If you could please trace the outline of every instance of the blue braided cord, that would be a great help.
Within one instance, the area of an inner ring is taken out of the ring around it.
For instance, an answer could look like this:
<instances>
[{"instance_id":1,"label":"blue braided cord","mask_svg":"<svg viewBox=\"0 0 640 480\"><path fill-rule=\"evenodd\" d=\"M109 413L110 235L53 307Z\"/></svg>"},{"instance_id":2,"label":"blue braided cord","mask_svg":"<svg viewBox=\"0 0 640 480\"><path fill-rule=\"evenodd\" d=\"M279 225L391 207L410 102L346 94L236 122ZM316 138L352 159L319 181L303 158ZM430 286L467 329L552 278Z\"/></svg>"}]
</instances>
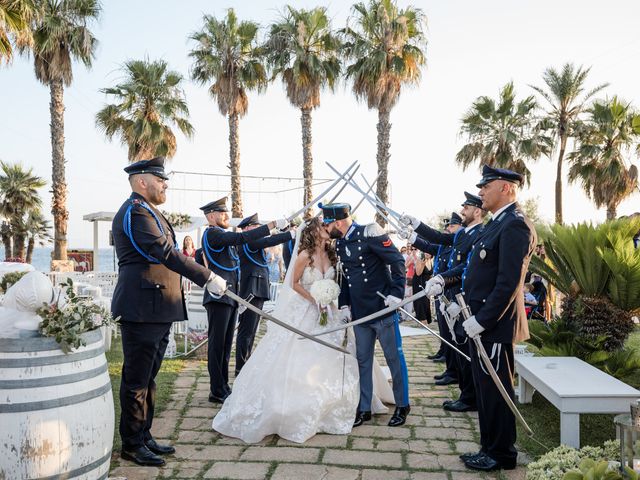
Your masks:
<instances>
[{"instance_id":1,"label":"blue braided cord","mask_svg":"<svg viewBox=\"0 0 640 480\"><path fill-rule=\"evenodd\" d=\"M455 246L458 236L464 229L460 228L455 234L454 237L452 250L449 257L447 264L447 268L450 269L453 262L455 250Z\"/></svg>"},{"instance_id":2,"label":"blue braided cord","mask_svg":"<svg viewBox=\"0 0 640 480\"><path fill-rule=\"evenodd\" d=\"M203 251L209 262L222 270L230 272L237 271L240 269L239 262L239 257L233 253L233 251L228 246L230 255L236 264L235 267L227 267L220 264L214 260L210 252L210 250L214 252L219 253L223 251L225 247L221 247L220 249L215 249L210 246L207 237L207 228L203 235L202 243L203 247Z\"/></svg>"},{"instance_id":3,"label":"blue braided cord","mask_svg":"<svg viewBox=\"0 0 640 480\"><path fill-rule=\"evenodd\" d=\"M243 248L245 254L250 261L259 267L268 268L268 264L266 262L266 258L264 256L264 250L257 250L253 251L245 244L244 243ZM262 257L265 262L264 264L262 264L256 260L251 256L251 253L258 253L256 252L261 251Z\"/></svg>"},{"instance_id":4,"label":"blue braided cord","mask_svg":"<svg viewBox=\"0 0 640 480\"><path fill-rule=\"evenodd\" d=\"M152 263L157 264L162 263L152 256L142 251L142 250L135 241L131 229L131 211L134 205L132 202L126 210L123 220L123 229L125 234L130 240L135 249L147 260ZM143 202L140 202L139 205L150 213L154 219L162 235L165 235L164 230L158 218L150 207ZM174 244L177 249L177 245L174 241Z\"/></svg>"}]
</instances>

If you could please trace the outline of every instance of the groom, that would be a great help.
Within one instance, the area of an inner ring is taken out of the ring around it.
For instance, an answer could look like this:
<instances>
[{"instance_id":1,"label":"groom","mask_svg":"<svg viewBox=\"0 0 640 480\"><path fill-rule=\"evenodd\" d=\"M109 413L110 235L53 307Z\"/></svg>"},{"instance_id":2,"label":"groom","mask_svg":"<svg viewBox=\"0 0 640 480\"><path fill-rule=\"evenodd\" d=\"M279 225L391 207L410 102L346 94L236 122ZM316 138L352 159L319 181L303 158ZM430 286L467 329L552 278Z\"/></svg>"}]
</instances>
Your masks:
<instances>
[{"instance_id":1,"label":"groom","mask_svg":"<svg viewBox=\"0 0 640 480\"><path fill-rule=\"evenodd\" d=\"M322 205L324 227L332 238L337 239L336 249L341 266L341 290L339 300L342 316L346 320L358 320L387 306L399 304L404 294L405 274L405 265L403 257L379 225L375 223L364 226L356 224L350 216L350 205L343 203ZM354 327L360 378L360 400L354 424L356 428L371 419L371 405L373 389L372 371L375 343L378 338L391 373L396 408L388 426L398 426L403 425L410 410L408 391L408 377L398 322L398 315L395 313L389 316L376 319ZM376 292L382 292L387 298L383 301Z\"/></svg>"}]
</instances>

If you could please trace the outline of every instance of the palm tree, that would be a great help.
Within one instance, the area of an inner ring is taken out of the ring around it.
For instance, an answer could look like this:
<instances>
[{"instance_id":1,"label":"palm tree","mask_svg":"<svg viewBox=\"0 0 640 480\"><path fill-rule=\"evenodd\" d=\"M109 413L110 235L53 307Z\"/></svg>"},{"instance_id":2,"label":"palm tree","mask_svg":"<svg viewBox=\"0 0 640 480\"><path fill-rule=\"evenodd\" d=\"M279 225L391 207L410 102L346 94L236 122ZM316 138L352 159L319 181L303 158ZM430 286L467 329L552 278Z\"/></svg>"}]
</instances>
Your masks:
<instances>
[{"instance_id":1,"label":"palm tree","mask_svg":"<svg viewBox=\"0 0 640 480\"><path fill-rule=\"evenodd\" d=\"M230 159L229 166L231 174L232 210L233 217L242 217L242 206L240 172L239 131L239 119L247 113L248 107L247 90L265 90L267 83L267 76L257 44L258 24L250 21L239 22L233 9L229 9L223 22L209 15L203 17L204 25L202 30L191 35L190 39L196 41L197 45L188 55L194 59L191 77L200 84L212 83L209 89L211 96L217 100L219 112L228 117L229 127L229 151Z\"/></svg>"},{"instance_id":2,"label":"palm tree","mask_svg":"<svg viewBox=\"0 0 640 480\"><path fill-rule=\"evenodd\" d=\"M72 60L79 60L87 67L91 66L98 42L88 27L89 23L97 19L101 11L100 0L42 0L42 14L36 22L33 34L33 52L36 78L50 88L51 141L52 145L52 211L54 223L54 243L53 260L67 260L67 231L68 211L66 207L67 187L65 177L64 138L64 87L70 85L73 79Z\"/></svg>"},{"instance_id":3,"label":"palm tree","mask_svg":"<svg viewBox=\"0 0 640 480\"><path fill-rule=\"evenodd\" d=\"M423 31L426 20L421 10L411 6L400 10L394 0L370 0L368 6L363 3L358 3L353 6L355 21L355 28L347 27L341 31L345 39L344 52L347 59L354 61L346 68L346 76L353 81L353 92L358 99L366 100L369 109L378 110L377 139L377 161L378 169L377 194L383 202L388 203L388 166L390 158L390 111L398 101L403 85L417 85L421 77L421 68L426 62L425 55L426 41ZM384 220L377 214L376 219L380 225L384 225Z\"/></svg>"},{"instance_id":4,"label":"palm tree","mask_svg":"<svg viewBox=\"0 0 640 480\"><path fill-rule=\"evenodd\" d=\"M576 69L572 63L566 63L559 72L550 66L543 72L543 80L546 85L547 89L535 86L531 87L537 92L548 102L550 108L547 112L547 119L553 126L555 133L555 139L559 145L559 149L556 172L555 191L555 217L556 223L563 224L562 203L562 167L568 139L574 132L580 114L584 109L587 102L596 94L606 87L608 83L601 84L581 96L584 92L584 85L591 68L585 69L581 66Z\"/></svg>"},{"instance_id":5,"label":"palm tree","mask_svg":"<svg viewBox=\"0 0 640 480\"><path fill-rule=\"evenodd\" d=\"M192 137L194 130L188 119L189 113L184 94L180 87L183 77L178 72L170 70L166 61L130 60L125 63L123 70L126 76L123 82L111 88L105 88L101 90L105 94L114 96L119 103L107 105L96 114L96 125L111 141L115 135L119 136L122 144L128 146L128 158L130 162L161 156L172 158L177 151L177 141L170 124L175 125L186 137Z\"/></svg>"},{"instance_id":6,"label":"palm tree","mask_svg":"<svg viewBox=\"0 0 640 480\"><path fill-rule=\"evenodd\" d=\"M43 179L33 174L32 169L26 170L19 164L10 165L0 160L0 214L7 219L6 223L10 230L13 242L13 251L4 251L7 258L16 257L25 259L25 232L23 227L24 219L31 210L40 208L42 203L37 189L44 187L46 183ZM7 244L5 239L5 249Z\"/></svg>"},{"instance_id":7,"label":"palm tree","mask_svg":"<svg viewBox=\"0 0 640 480\"><path fill-rule=\"evenodd\" d=\"M39 209L34 209L29 212L25 224L25 229L28 240L25 263L31 263L34 250L36 243L41 247L51 242L52 241L51 230L51 226L49 220L47 220Z\"/></svg>"},{"instance_id":8,"label":"palm tree","mask_svg":"<svg viewBox=\"0 0 640 480\"><path fill-rule=\"evenodd\" d=\"M33 43L32 30L31 31L32 22L38 17L38 7L33 0L0 0L0 65L4 59L8 64L13 58L14 48L12 44L14 44L20 49L25 49L31 47Z\"/></svg>"},{"instance_id":9,"label":"palm tree","mask_svg":"<svg viewBox=\"0 0 640 480\"><path fill-rule=\"evenodd\" d=\"M11 227L7 220L3 220L0 225L0 237L4 246L4 250L5 260L13 258L13 254L12 233Z\"/></svg>"},{"instance_id":10,"label":"palm tree","mask_svg":"<svg viewBox=\"0 0 640 480\"><path fill-rule=\"evenodd\" d=\"M523 174L528 185L531 173L527 166L527 161L535 161L542 155L550 155L552 140L542 132L547 125L538 121L535 115L537 104L534 97L530 96L519 102L516 101L513 83L509 82L501 89L497 102L488 96L479 97L462 119L461 133L466 135L469 141L456 155L456 161L465 169L476 161L493 167L506 168Z\"/></svg>"},{"instance_id":11,"label":"palm tree","mask_svg":"<svg viewBox=\"0 0 640 480\"><path fill-rule=\"evenodd\" d=\"M339 57L340 41L331 29L330 21L325 7L318 7L311 10L297 9L286 5L284 15L280 21L271 25L268 39L265 46L268 63L272 70L273 78L280 76L286 88L286 93L291 104L301 110L301 119L303 162L304 192L303 204L309 203L312 199L313 166L312 147L312 124L311 111L320 105L320 89L327 86L333 90L341 68ZM311 209L304 213L306 218L311 217Z\"/></svg>"},{"instance_id":12,"label":"palm tree","mask_svg":"<svg viewBox=\"0 0 640 480\"><path fill-rule=\"evenodd\" d=\"M589 116L586 122L577 129L577 149L568 156L570 161L569 178L570 182L580 182L588 197L593 200L598 208L605 206L607 210L607 220L615 220L618 205L638 187L638 169L628 161L627 156L637 142L640 131L640 115L634 111L630 104L614 96L611 100L595 101L588 111Z\"/></svg>"}]
</instances>

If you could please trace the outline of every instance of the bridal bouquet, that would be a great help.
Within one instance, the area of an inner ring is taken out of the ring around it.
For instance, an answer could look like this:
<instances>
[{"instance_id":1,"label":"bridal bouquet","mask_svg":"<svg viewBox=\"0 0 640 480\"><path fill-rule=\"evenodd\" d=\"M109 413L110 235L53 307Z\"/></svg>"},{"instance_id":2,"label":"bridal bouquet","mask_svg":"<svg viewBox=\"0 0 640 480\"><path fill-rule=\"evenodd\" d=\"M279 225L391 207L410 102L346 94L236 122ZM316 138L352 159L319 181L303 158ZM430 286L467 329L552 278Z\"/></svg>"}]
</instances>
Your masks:
<instances>
[{"instance_id":1,"label":"bridal bouquet","mask_svg":"<svg viewBox=\"0 0 640 480\"><path fill-rule=\"evenodd\" d=\"M340 292L340 287L333 279L323 279L317 281L312 284L309 292L319 306L321 311L319 323L322 327L327 324L328 315L327 308L330 304L336 301Z\"/></svg>"}]
</instances>

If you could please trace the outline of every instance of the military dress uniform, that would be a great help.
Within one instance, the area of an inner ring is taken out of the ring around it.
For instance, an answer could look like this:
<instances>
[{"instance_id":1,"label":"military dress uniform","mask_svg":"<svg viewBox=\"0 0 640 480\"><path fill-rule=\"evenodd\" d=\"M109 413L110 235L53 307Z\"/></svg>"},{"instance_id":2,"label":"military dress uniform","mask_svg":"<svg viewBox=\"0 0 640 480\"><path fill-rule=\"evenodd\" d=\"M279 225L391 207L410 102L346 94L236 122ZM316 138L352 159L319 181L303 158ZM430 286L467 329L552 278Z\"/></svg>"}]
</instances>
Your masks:
<instances>
[{"instance_id":1,"label":"military dress uniform","mask_svg":"<svg viewBox=\"0 0 640 480\"><path fill-rule=\"evenodd\" d=\"M205 290L203 300L203 304L207 312L208 320L208 370L210 378L210 389L209 400L213 402L222 402L232 392L229 383L229 364L236 322L237 310L237 302L226 296L216 297ZM204 231L202 239L202 255L196 256L196 262L206 265L212 271L227 281L228 290L238 295L239 290L240 270L240 260L237 247L247 243L269 235L270 231L267 225L263 225L255 229L245 232L233 232L227 231L217 226L210 226ZM199 208L206 214L215 211L228 211L225 197Z\"/></svg>"},{"instance_id":2,"label":"military dress uniform","mask_svg":"<svg viewBox=\"0 0 640 480\"><path fill-rule=\"evenodd\" d=\"M384 231L377 224L359 225L354 222L344 236L336 241L336 248L341 268L341 289L339 297L339 306L350 306L352 319L356 320L385 308L384 300L380 298L377 292L402 299L404 295L405 277L405 266L403 257ZM378 338L391 373L396 410L403 409L405 418L409 408L408 375L398 323L398 313L393 314L354 327L356 349L360 378L360 396L358 412L367 412L370 416L373 387L372 372L376 337ZM337 208L330 205L323 205L323 221L327 223L348 217L350 208L347 204L335 204Z\"/></svg>"},{"instance_id":3,"label":"military dress uniform","mask_svg":"<svg viewBox=\"0 0 640 480\"><path fill-rule=\"evenodd\" d=\"M250 303L262 310L264 303L270 296L270 289L269 268L264 249L290 241L292 237L293 230L261 238L242 245L239 249L240 267L240 286L239 295L247 300L251 297ZM238 328L236 339L236 360L235 371L237 376L251 354L252 348L259 322L259 315L248 309L239 315ZM244 219L237 227L242 228L260 224L257 213Z\"/></svg>"},{"instance_id":4,"label":"military dress uniform","mask_svg":"<svg viewBox=\"0 0 640 480\"><path fill-rule=\"evenodd\" d=\"M292 256L293 252L294 244L295 243L293 239L291 239L283 245L283 261L286 269L288 270L289 266Z\"/></svg>"},{"instance_id":5,"label":"military dress uniform","mask_svg":"<svg viewBox=\"0 0 640 480\"><path fill-rule=\"evenodd\" d=\"M536 244L535 228L522 212L515 202L494 213L493 218L479 234L469 257L463 280L463 293L465 300L476 320L484 329L481 333L480 338L503 385L510 396L514 398L513 381L514 367L513 344L528 339L528 327L522 290L530 259ZM501 468L515 468L517 453L514 445L516 438L515 418L480 360L475 343L469 342L473 378L476 389L479 417L481 452L465 460L465 464L471 468L486 470ZM485 166L482 180L478 187L498 179L522 184L522 176L514 172Z\"/></svg>"},{"instance_id":6,"label":"military dress uniform","mask_svg":"<svg viewBox=\"0 0 640 480\"><path fill-rule=\"evenodd\" d=\"M119 209L112 223L112 230L118 262L118 279L114 292L111 307L113 317L119 317L124 357L120 391L121 415L119 429L124 451L134 451L146 445L157 453L150 431L153 422L156 384L154 380L160 368L168 341L169 331L173 322L187 320L187 311L182 288L181 274L201 286L205 284L212 273L185 256L178 250L173 228L159 210L138 193L132 193ZM130 175L150 173L166 180L163 157L137 162L124 169Z\"/></svg>"}]
</instances>

